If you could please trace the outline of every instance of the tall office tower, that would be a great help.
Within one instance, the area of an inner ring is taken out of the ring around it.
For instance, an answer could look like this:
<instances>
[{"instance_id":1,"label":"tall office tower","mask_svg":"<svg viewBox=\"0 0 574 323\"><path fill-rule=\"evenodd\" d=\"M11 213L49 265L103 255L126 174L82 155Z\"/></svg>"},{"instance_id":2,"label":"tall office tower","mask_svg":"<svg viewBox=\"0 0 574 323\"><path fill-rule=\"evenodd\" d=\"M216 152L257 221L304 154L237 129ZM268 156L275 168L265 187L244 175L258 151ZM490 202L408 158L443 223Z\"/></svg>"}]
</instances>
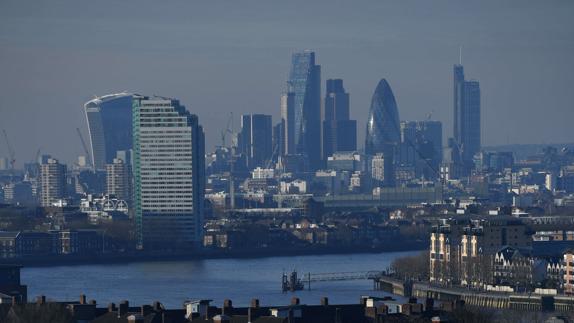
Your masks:
<instances>
[{"instance_id":1,"label":"tall office tower","mask_svg":"<svg viewBox=\"0 0 574 323\"><path fill-rule=\"evenodd\" d=\"M395 186L394 166L394 156L401 139L399 117L396 102L392 91L386 79L382 79L378 84L372 98L367 125L365 143L365 154L372 156L378 153L384 154L385 172L386 176L384 186Z\"/></svg>"},{"instance_id":2,"label":"tall office tower","mask_svg":"<svg viewBox=\"0 0 574 323\"><path fill-rule=\"evenodd\" d=\"M120 158L115 158L112 163L106 165L106 193L109 195L114 195L117 199L127 201L131 201L130 178L130 169L129 164Z\"/></svg>"},{"instance_id":3,"label":"tall office tower","mask_svg":"<svg viewBox=\"0 0 574 323\"><path fill-rule=\"evenodd\" d=\"M356 150L356 143L357 137L356 132L356 120L350 120L350 105L349 94L345 92L342 79L331 79L326 81L326 94L324 104L323 139L323 158L325 161L336 152L341 151L352 151Z\"/></svg>"},{"instance_id":4,"label":"tall office tower","mask_svg":"<svg viewBox=\"0 0 574 323\"><path fill-rule=\"evenodd\" d=\"M315 64L315 53L307 50L302 52L297 52L292 55L292 64L288 84L289 92L294 92L294 132L293 137L296 153L301 154L307 157L309 161L309 165L312 171L321 168L321 93L320 66Z\"/></svg>"},{"instance_id":5,"label":"tall office tower","mask_svg":"<svg viewBox=\"0 0 574 323\"><path fill-rule=\"evenodd\" d=\"M473 156L480 151L481 147L480 100L480 90L479 81L465 81L463 65L457 64L454 67L454 91L453 95L454 107L454 120L453 131L455 142L459 147L463 163L467 169L472 167Z\"/></svg>"},{"instance_id":6,"label":"tall office tower","mask_svg":"<svg viewBox=\"0 0 574 323\"><path fill-rule=\"evenodd\" d=\"M66 165L60 164L57 159L49 158L46 162L40 165L40 173L41 191L40 198L41 206L50 206L58 200L65 198L66 188Z\"/></svg>"},{"instance_id":7,"label":"tall office tower","mask_svg":"<svg viewBox=\"0 0 574 323\"><path fill-rule=\"evenodd\" d=\"M280 105L281 109L281 121L283 132L283 143L282 148L281 155L295 154L295 142L294 138L295 130L295 94L292 92L282 93Z\"/></svg>"},{"instance_id":8,"label":"tall office tower","mask_svg":"<svg viewBox=\"0 0 574 323\"><path fill-rule=\"evenodd\" d=\"M139 247L147 249L182 247L200 243L202 239L204 193L205 181L205 138L197 116L192 114L177 100L158 97L146 97L134 96L133 115L134 142L133 147L135 214L138 243Z\"/></svg>"},{"instance_id":9,"label":"tall office tower","mask_svg":"<svg viewBox=\"0 0 574 323\"><path fill-rule=\"evenodd\" d=\"M89 101L84 105L90 136L92 164L96 170L105 170L107 164L112 163L117 151L122 150L128 150L132 148L132 94L126 93L119 93L102 96Z\"/></svg>"},{"instance_id":10,"label":"tall office tower","mask_svg":"<svg viewBox=\"0 0 574 323\"><path fill-rule=\"evenodd\" d=\"M240 152L246 156L247 158L248 167L252 169L258 167L265 167L270 160L273 152L272 141L272 118L270 115L256 114L250 114L246 115L242 115L241 122L241 131L238 144Z\"/></svg>"}]
</instances>

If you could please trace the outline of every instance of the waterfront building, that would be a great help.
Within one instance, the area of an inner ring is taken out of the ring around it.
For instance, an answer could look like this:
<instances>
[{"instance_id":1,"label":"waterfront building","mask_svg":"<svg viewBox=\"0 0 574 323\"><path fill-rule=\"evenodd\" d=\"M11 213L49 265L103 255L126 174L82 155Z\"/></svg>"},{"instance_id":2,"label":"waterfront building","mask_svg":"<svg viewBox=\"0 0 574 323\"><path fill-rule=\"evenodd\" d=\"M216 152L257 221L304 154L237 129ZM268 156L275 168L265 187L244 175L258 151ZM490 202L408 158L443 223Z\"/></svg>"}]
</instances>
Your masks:
<instances>
[{"instance_id":1,"label":"waterfront building","mask_svg":"<svg viewBox=\"0 0 574 323\"><path fill-rule=\"evenodd\" d=\"M492 269L493 256L504 246L528 249L532 249L532 238L527 226L519 219L502 216L494 216L487 219L477 220L466 218L443 220L440 224L433 227L430 239L430 281L445 284L478 285L484 283L491 283L493 278Z\"/></svg>"},{"instance_id":2,"label":"waterfront building","mask_svg":"<svg viewBox=\"0 0 574 323\"><path fill-rule=\"evenodd\" d=\"M574 295L574 249L567 249L563 254L563 264L562 262L563 268L563 289L565 294L570 295Z\"/></svg>"},{"instance_id":3,"label":"waterfront building","mask_svg":"<svg viewBox=\"0 0 574 323\"><path fill-rule=\"evenodd\" d=\"M44 163L40 165L40 181L41 185L40 196L40 203L42 207L52 206L52 204L65 197L66 189L66 165L60 164L57 159L50 158Z\"/></svg>"},{"instance_id":4,"label":"waterfront building","mask_svg":"<svg viewBox=\"0 0 574 323\"><path fill-rule=\"evenodd\" d=\"M97 170L105 170L106 164L112 163L117 151L124 150L130 150L132 146L132 94L124 93L112 94L98 97L85 103L84 107L87 120L90 137L90 142L92 162L93 167Z\"/></svg>"},{"instance_id":5,"label":"waterfront building","mask_svg":"<svg viewBox=\"0 0 574 323\"><path fill-rule=\"evenodd\" d=\"M326 93L324 101L323 139L323 159L326 160L336 152L343 151L352 151L356 150L357 132L357 125L355 120L350 120L350 105L349 94L345 92L343 85L343 80L339 79L330 79L326 81Z\"/></svg>"},{"instance_id":6,"label":"waterfront building","mask_svg":"<svg viewBox=\"0 0 574 323\"><path fill-rule=\"evenodd\" d=\"M385 186L395 186L394 165L394 159L395 151L400 142L400 127L398 110L393 93L386 79L382 79L378 84L372 98L367 124L365 144L365 154L372 156L381 152L384 155L387 162L385 163L386 179L384 183Z\"/></svg>"},{"instance_id":7,"label":"waterfront building","mask_svg":"<svg viewBox=\"0 0 574 323\"><path fill-rule=\"evenodd\" d=\"M481 124L480 120L481 112L480 87L479 82L475 80L465 81L464 70L463 65L457 64L454 67L454 90L453 94L454 108L454 138L461 152L462 161L465 165L466 171L472 167L473 156L481 150Z\"/></svg>"},{"instance_id":8,"label":"waterfront building","mask_svg":"<svg viewBox=\"0 0 574 323\"><path fill-rule=\"evenodd\" d=\"M267 163L269 163L272 157L272 118L270 115L256 114L249 114L241 116L241 130L238 141L239 151L247 157L248 167L252 169L256 167L265 167Z\"/></svg>"},{"instance_id":9,"label":"waterfront building","mask_svg":"<svg viewBox=\"0 0 574 323\"><path fill-rule=\"evenodd\" d=\"M159 97L135 97L133 110L134 130L134 167L135 199L134 203L138 245L142 248L172 248L200 244L202 240L203 208L205 179L204 168L204 133L197 116L190 113L178 100Z\"/></svg>"},{"instance_id":10,"label":"waterfront building","mask_svg":"<svg viewBox=\"0 0 574 323\"><path fill-rule=\"evenodd\" d=\"M129 201L131 200L130 179L130 167L123 159L119 158L114 158L113 163L106 165L106 191L108 195L112 195L121 200Z\"/></svg>"},{"instance_id":11,"label":"waterfront building","mask_svg":"<svg viewBox=\"0 0 574 323\"><path fill-rule=\"evenodd\" d=\"M281 95L280 107L281 111L281 129L283 134L282 137L281 155L296 154L295 147L295 93L291 92L286 92Z\"/></svg>"},{"instance_id":12,"label":"waterfront building","mask_svg":"<svg viewBox=\"0 0 574 323\"><path fill-rule=\"evenodd\" d=\"M320 66L315 64L315 53L306 49L305 51L293 53L291 63L291 68L288 83L288 91L293 93L293 117L294 121L293 126L293 141L295 152L304 156L308 159L311 170L316 170L321 168L321 82L321 70Z\"/></svg>"}]
</instances>

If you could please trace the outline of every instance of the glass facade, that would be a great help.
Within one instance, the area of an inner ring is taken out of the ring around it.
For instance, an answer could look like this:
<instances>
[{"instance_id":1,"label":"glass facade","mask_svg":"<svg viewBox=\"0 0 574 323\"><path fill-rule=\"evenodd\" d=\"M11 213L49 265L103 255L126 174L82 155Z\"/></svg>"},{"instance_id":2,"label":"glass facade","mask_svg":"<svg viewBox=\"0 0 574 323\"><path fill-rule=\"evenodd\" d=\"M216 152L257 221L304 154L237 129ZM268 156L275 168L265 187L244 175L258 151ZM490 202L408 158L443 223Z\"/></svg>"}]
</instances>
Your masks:
<instances>
[{"instance_id":1,"label":"glass facade","mask_svg":"<svg viewBox=\"0 0 574 323\"><path fill-rule=\"evenodd\" d=\"M98 170L105 170L107 164L113 163L117 151L129 151L132 147L132 124L131 120L132 102L132 95L127 93L121 93L103 96L89 101L84 105L89 131L90 137L92 165Z\"/></svg>"},{"instance_id":2,"label":"glass facade","mask_svg":"<svg viewBox=\"0 0 574 323\"><path fill-rule=\"evenodd\" d=\"M158 98L136 97L133 104L134 150L134 167L135 215L139 246L146 249L173 248L199 243L202 239L204 188L205 175L204 170L204 134L196 115L192 115L177 100Z\"/></svg>"},{"instance_id":3,"label":"glass facade","mask_svg":"<svg viewBox=\"0 0 574 323\"><path fill-rule=\"evenodd\" d=\"M385 145L397 145L400 141L400 125L398 111L395 99L392 91L387 81L383 78L379 83L373 95L369 114L367 124L365 147L365 153L371 155L378 153L385 152Z\"/></svg>"},{"instance_id":4,"label":"glass facade","mask_svg":"<svg viewBox=\"0 0 574 323\"><path fill-rule=\"evenodd\" d=\"M293 113L294 120L293 127L293 140L296 153L304 155L308 158L311 169L314 170L321 168L321 101L320 66L315 64L315 53L311 51L296 52L292 56L292 64L288 83L289 91L294 94L293 101L294 110Z\"/></svg>"}]
</instances>

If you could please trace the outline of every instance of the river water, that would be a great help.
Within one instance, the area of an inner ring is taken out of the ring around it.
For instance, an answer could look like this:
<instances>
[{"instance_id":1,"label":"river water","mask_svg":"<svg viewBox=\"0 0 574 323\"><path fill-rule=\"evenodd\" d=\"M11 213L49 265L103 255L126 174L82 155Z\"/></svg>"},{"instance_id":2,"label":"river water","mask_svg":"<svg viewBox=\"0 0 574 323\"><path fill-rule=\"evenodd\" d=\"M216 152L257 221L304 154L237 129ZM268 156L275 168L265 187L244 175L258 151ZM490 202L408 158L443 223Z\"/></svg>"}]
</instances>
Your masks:
<instances>
[{"instance_id":1,"label":"river water","mask_svg":"<svg viewBox=\"0 0 574 323\"><path fill-rule=\"evenodd\" d=\"M82 292L90 299L95 299L100 306L105 306L111 302L117 303L125 299L134 305L150 304L154 301L158 300L170 308L180 308L186 299L212 299L214 304L220 306L225 298L230 298L235 306L246 306L252 298L259 298L262 306L287 305L293 296L298 296L303 304L319 304L321 296L328 296L331 304L358 303L361 295L386 296L384 292L374 291L372 281L366 280L324 282L312 283L311 290L281 293L281 279L283 271L297 270L300 274L305 273L357 272L358 271L385 270L395 258L419 252L391 252L375 254L354 254L275 257L251 259L215 259L184 261L139 262L120 264L84 265L26 268L22 269L22 283L28 285L29 300L43 294L50 300L64 301L77 300Z\"/></svg>"}]
</instances>

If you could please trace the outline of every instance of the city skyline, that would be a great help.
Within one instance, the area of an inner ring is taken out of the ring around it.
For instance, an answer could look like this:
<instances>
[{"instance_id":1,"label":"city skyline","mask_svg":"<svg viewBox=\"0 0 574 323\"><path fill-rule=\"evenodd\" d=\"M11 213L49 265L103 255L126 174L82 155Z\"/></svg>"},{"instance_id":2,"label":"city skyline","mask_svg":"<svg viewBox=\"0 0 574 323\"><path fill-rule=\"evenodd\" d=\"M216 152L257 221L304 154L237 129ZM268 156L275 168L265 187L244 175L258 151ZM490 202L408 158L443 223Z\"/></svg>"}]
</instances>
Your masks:
<instances>
[{"instance_id":1,"label":"city skyline","mask_svg":"<svg viewBox=\"0 0 574 323\"><path fill-rule=\"evenodd\" d=\"M572 94L566 88L571 82L574 67L571 62L573 25L564 18L572 15L573 4L558 1L556 6L544 7L550 14L538 18L539 4L525 4L518 8L512 4L500 5L489 2L480 6L445 3L439 3L431 16L423 15L428 5L411 6L404 4L381 3L349 8L329 8L332 17L343 17L343 11L367 16L414 9L410 20L420 18L421 23L408 28L396 18L354 20L337 35L329 30L325 18L307 19L291 31L282 31L270 42L261 42L290 19L295 6L287 3L271 20L271 7L263 5L261 17L250 24L240 15L254 8L252 4L229 12L225 27L197 30L197 24L222 13L216 5L180 5L181 14L175 14L172 21L160 20L145 29L153 38L169 31L178 31L164 41L177 46L184 55L163 50L150 42L145 46L155 50L139 55L142 34L132 29L140 23L121 14L127 12L129 6L119 5L113 15L90 20L83 12L77 17L69 15L77 7L64 1L50 7L38 7L40 14L53 18L49 21L35 18L36 12L27 13L26 4L4 3L0 39L3 45L2 68L6 71L0 80L4 94L0 100L1 127L5 128L17 151L17 164L32 159L38 147L67 163L83 152L80 142L74 135L75 128L80 126L86 139L88 135L81 106L95 94L115 93L124 90L137 93L155 93L180 98L196 111L205 124L208 150L218 143L219 125L225 123L231 110L236 114L235 125L240 114L260 113L273 115L274 124L279 119L278 98L288 74L289 56L296 51L309 48L318 53L324 79L343 78L347 92L352 93L351 118L357 120L359 129L366 113L372 85L383 76L391 81L404 120L423 120L432 112L433 119L443 121L445 139L451 134L452 114L452 64L458 61L459 47L463 46L463 62L469 75L481 81L483 97L483 144L568 142L573 135L566 122L573 117ZM244 34L233 27L245 27L252 32L246 39L259 42L257 48L251 49L237 42ZM30 32L39 27L48 29L46 40L62 48L56 49ZM186 18L185 12L193 8L205 13L205 17ZM191 30L198 32L196 42L188 42ZM293 39L303 29L309 30L307 36ZM154 78L143 77L148 73L141 66L155 72ZM532 29L533 16L535 25L545 24L546 29ZM64 32L60 20L74 27ZM0 156L8 155L5 146L0 145ZM61 75L59 82L50 82L52 75ZM141 8L144 17L151 15L150 9ZM261 31L253 26L267 26L270 31ZM358 143L364 142L363 133L358 131ZM223 95L199 86L222 90ZM345 47L351 40L355 48L351 51ZM553 79L552 84L544 84L543 79ZM111 56L109 50L122 48ZM445 26L443 18L453 18ZM536 124L541 131L531 133ZM486 19L490 21L488 26L480 24ZM476 24L463 24L468 19ZM95 58L92 51L103 55ZM221 32L231 30L227 37ZM119 39L134 39L124 43ZM169 76L160 70L173 72Z\"/></svg>"}]
</instances>

